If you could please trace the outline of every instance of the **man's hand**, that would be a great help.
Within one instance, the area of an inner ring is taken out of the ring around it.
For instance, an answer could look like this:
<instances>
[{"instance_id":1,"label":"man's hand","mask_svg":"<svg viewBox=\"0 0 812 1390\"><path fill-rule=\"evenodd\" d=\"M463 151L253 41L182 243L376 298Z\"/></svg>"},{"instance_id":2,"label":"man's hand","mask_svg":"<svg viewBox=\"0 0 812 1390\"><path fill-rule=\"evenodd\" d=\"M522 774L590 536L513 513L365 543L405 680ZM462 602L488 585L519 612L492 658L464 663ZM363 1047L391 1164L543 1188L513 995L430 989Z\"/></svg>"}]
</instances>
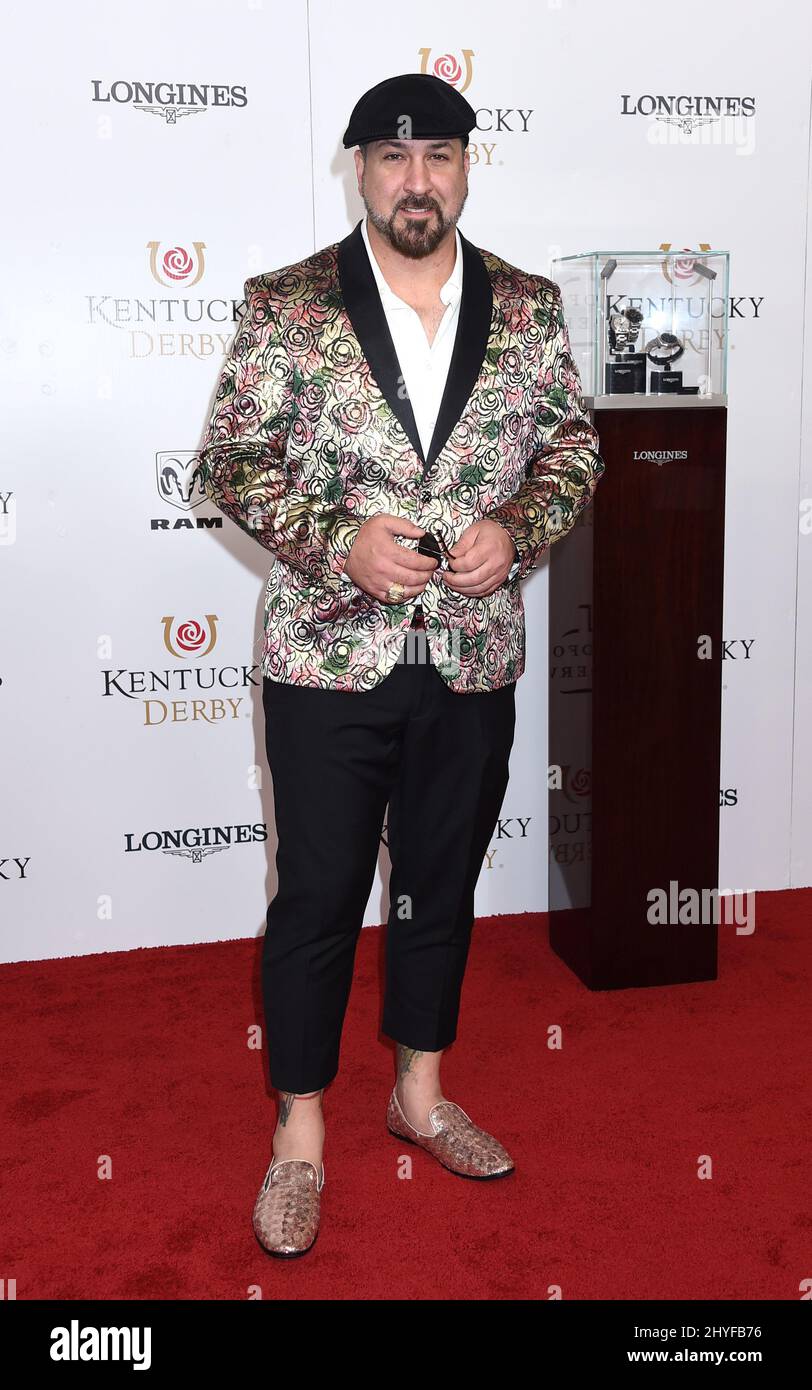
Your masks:
<instances>
[{"instance_id":1,"label":"man's hand","mask_svg":"<svg viewBox=\"0 0 812 1390\"><path fill-rule=\"evenodd\" d=\"M396 602L405 602L422 593L430 576L437 567L437 561L400 544L394 539L396 535L421 538L426 530L406 518L384 513L372 517L361 526L344 564L344 571L355 584L373 597L391 603L387 593L390 585L396 581L404 586L404 595ZM497 523L493 523L495 529L501 530Z\"/></svg>"},{"instance_id":2,"label":"man's hand","mask_svg":"<svg viewBox=\"0 0 812 1390\"><path fill-rule=\"evenodd\" d=\"M505 528L491 519L484 518L469 526L449 553L453 561L453 571L442 571L442 578L449 588L459 593L476 597L490 595L503 584L516 558L516 550L513 541Z\"/></svg>"}]
</instances>

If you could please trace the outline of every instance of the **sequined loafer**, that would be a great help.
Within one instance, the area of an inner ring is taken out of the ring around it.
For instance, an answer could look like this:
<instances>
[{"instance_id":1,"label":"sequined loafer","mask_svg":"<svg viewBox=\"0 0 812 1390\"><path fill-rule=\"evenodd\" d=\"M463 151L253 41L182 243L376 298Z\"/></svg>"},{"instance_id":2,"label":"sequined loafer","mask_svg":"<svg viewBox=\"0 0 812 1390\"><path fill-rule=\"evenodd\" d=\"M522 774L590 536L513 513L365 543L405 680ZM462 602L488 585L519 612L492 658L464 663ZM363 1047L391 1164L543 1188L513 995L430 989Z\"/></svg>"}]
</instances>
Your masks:
<instances>
[{"instance_id":1,"label":"sequined loafer","mask_svg":"<svg viewBox=\"0 0 812 1390\"><path fill-rule=\"evenodd\" d=\"M474 1124L466 1113L456 1103L446 1100L436 1103L429 1112L429 1122L432 1127L432 1133L424 1133L414 1128L407 1119L393 1089L388 1105L386 1121L389 1132L418 1146L434 1156L446 1168L458 1175L471 1178L486 1179L506 1176L514 1171L514 1165L509 1154L495 1138Z\"/></svg>"},{"instance_id":2,"label":"sequined loafer","mask_svg":"<svg viewBox=\"0 0 812 1390\"><path fill-rule=\"evenodd\" d=\"M269 1254L284 1258L290 1258L305 1254L312 1246L318 1233L320 1216L320 1194L324 1184L324 1166L322 1162L320 1174L312 1162L302 1159L277 1160L273 1158L256 1200L253 1215L253 1228L258 1241Z\"/></svg>"}]
</instances>

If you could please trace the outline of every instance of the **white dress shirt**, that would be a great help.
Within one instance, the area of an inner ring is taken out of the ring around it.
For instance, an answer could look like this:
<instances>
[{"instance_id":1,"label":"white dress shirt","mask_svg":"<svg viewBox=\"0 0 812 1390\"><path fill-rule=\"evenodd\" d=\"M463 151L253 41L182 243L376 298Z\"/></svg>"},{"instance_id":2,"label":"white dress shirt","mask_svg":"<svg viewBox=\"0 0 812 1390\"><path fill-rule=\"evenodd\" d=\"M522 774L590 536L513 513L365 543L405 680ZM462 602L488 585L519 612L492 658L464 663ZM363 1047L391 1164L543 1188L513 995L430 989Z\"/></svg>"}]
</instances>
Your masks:
<instances>
[{"instance_id":1,"label":"white dress shirt","mask_svg":"<svg viewBox=\"0 0 812 1390\"><path fill-rule=\"evenodd\" d=\"M438 293L446 308L433 342L429 343L418 313L391 290L376 259L369 240L366 217L361 224L362 235L396 352L407 394L412 406L425 459L428 454L448 374L458 322L463 280L463 258L459 232L455 226L456 256L453 271ZM521 562L516 558L507 577L513 580Z\"/></svg>"},{"instance_id":2,"label":"white dress shirt","mask_svg":"<svg viewBox=\"0 0 812 1390\"><path fill-rule=\"evenodd\" d=\"M393 292L384 278L369 241L366 217L361 224L362 234L400 366L405 388L412 406L424 456L428 454L448 374L456 332L462 293L463 263L459 232L455 226L456 258L453 271L438 293L446 308L432 343L428 342L426 333L417 311Z\"/></svg>"}]
</instances>

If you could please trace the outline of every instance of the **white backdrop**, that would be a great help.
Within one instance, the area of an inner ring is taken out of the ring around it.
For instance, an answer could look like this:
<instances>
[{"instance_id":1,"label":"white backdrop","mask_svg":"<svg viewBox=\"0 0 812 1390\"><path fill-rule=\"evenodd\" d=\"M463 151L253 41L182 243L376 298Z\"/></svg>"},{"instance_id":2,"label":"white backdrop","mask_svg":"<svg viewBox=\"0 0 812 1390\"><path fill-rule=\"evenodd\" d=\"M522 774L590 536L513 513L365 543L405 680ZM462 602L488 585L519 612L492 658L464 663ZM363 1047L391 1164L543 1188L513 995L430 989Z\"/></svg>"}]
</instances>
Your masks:
<instances>
[{"instance_id":1,"label":"white backdrop","mask_svg":"<svg viewBox=\"0 0 812 1390\"><path fill-rule=\"evenodd\" d=\"M202 499L193 464L247 275L282 266L346 235L363 213L341 136L357 96L383 77L424 67L455 83L479 112L468 202L460 226L471 241L526 269L548 273L552 256L595 249L726 248L732 256L720 886L741 891L812 884L812 736L807 715L812 699L812 469L809 458L812 376L803 349L810 307L805 270L810 234L810 23L807 6L780 2L755 14L728 0L710 6L689 0L675 13L643 3L426 3L391 10L369 0L231 4L226 0L130 0L113 8L94 0L47 4L15 13L16 41L4 53L6 215L2 343L5 443L0 460L3 783L0 865L3 960L26 959L260 934L275 885L272 787L265 763L258 661L263 587L272 557ZM476 890L479 915L546 908L546 563L523 585L527 617L527 668L517 687L517 733L502 821ZM716 118L691 130L647 115L653 97L744 97L751 114ZM365 922L386 919L385 849Z\"/></svg>"}]
</instances>

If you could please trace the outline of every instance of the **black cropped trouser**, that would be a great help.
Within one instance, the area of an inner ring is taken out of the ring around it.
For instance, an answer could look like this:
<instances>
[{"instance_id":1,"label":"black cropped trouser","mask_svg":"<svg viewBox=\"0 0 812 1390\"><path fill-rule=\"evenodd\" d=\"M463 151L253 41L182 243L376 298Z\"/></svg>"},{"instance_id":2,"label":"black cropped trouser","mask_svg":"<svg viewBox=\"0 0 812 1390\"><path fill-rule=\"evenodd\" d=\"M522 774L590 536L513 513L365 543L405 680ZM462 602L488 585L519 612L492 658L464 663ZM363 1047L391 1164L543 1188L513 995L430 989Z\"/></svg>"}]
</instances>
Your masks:
<instances>
[{"instance_id":1,"label":"black cropped trouser","mask_svg":"<svg viewBox=\"0 0 812 1390\"><path fill-rule=\"evenodd\" d=\"M440 1051L455 1040L462 986L474 917L474 891L505 794L515 721L515 681L492 692L454 693L410 634L400 660L377 687L363 692L328 690L263 680L266 749L273 780L277 842L277 890L268 908L262 960L262 984L271 1084L280 1090L305 1094L325 1087L337 1075L342 1028L351 987L356 946L373 883L387 804L390 873L383 1032L400 1044L425 1051Z\"/></svg>"}]
</instances>

